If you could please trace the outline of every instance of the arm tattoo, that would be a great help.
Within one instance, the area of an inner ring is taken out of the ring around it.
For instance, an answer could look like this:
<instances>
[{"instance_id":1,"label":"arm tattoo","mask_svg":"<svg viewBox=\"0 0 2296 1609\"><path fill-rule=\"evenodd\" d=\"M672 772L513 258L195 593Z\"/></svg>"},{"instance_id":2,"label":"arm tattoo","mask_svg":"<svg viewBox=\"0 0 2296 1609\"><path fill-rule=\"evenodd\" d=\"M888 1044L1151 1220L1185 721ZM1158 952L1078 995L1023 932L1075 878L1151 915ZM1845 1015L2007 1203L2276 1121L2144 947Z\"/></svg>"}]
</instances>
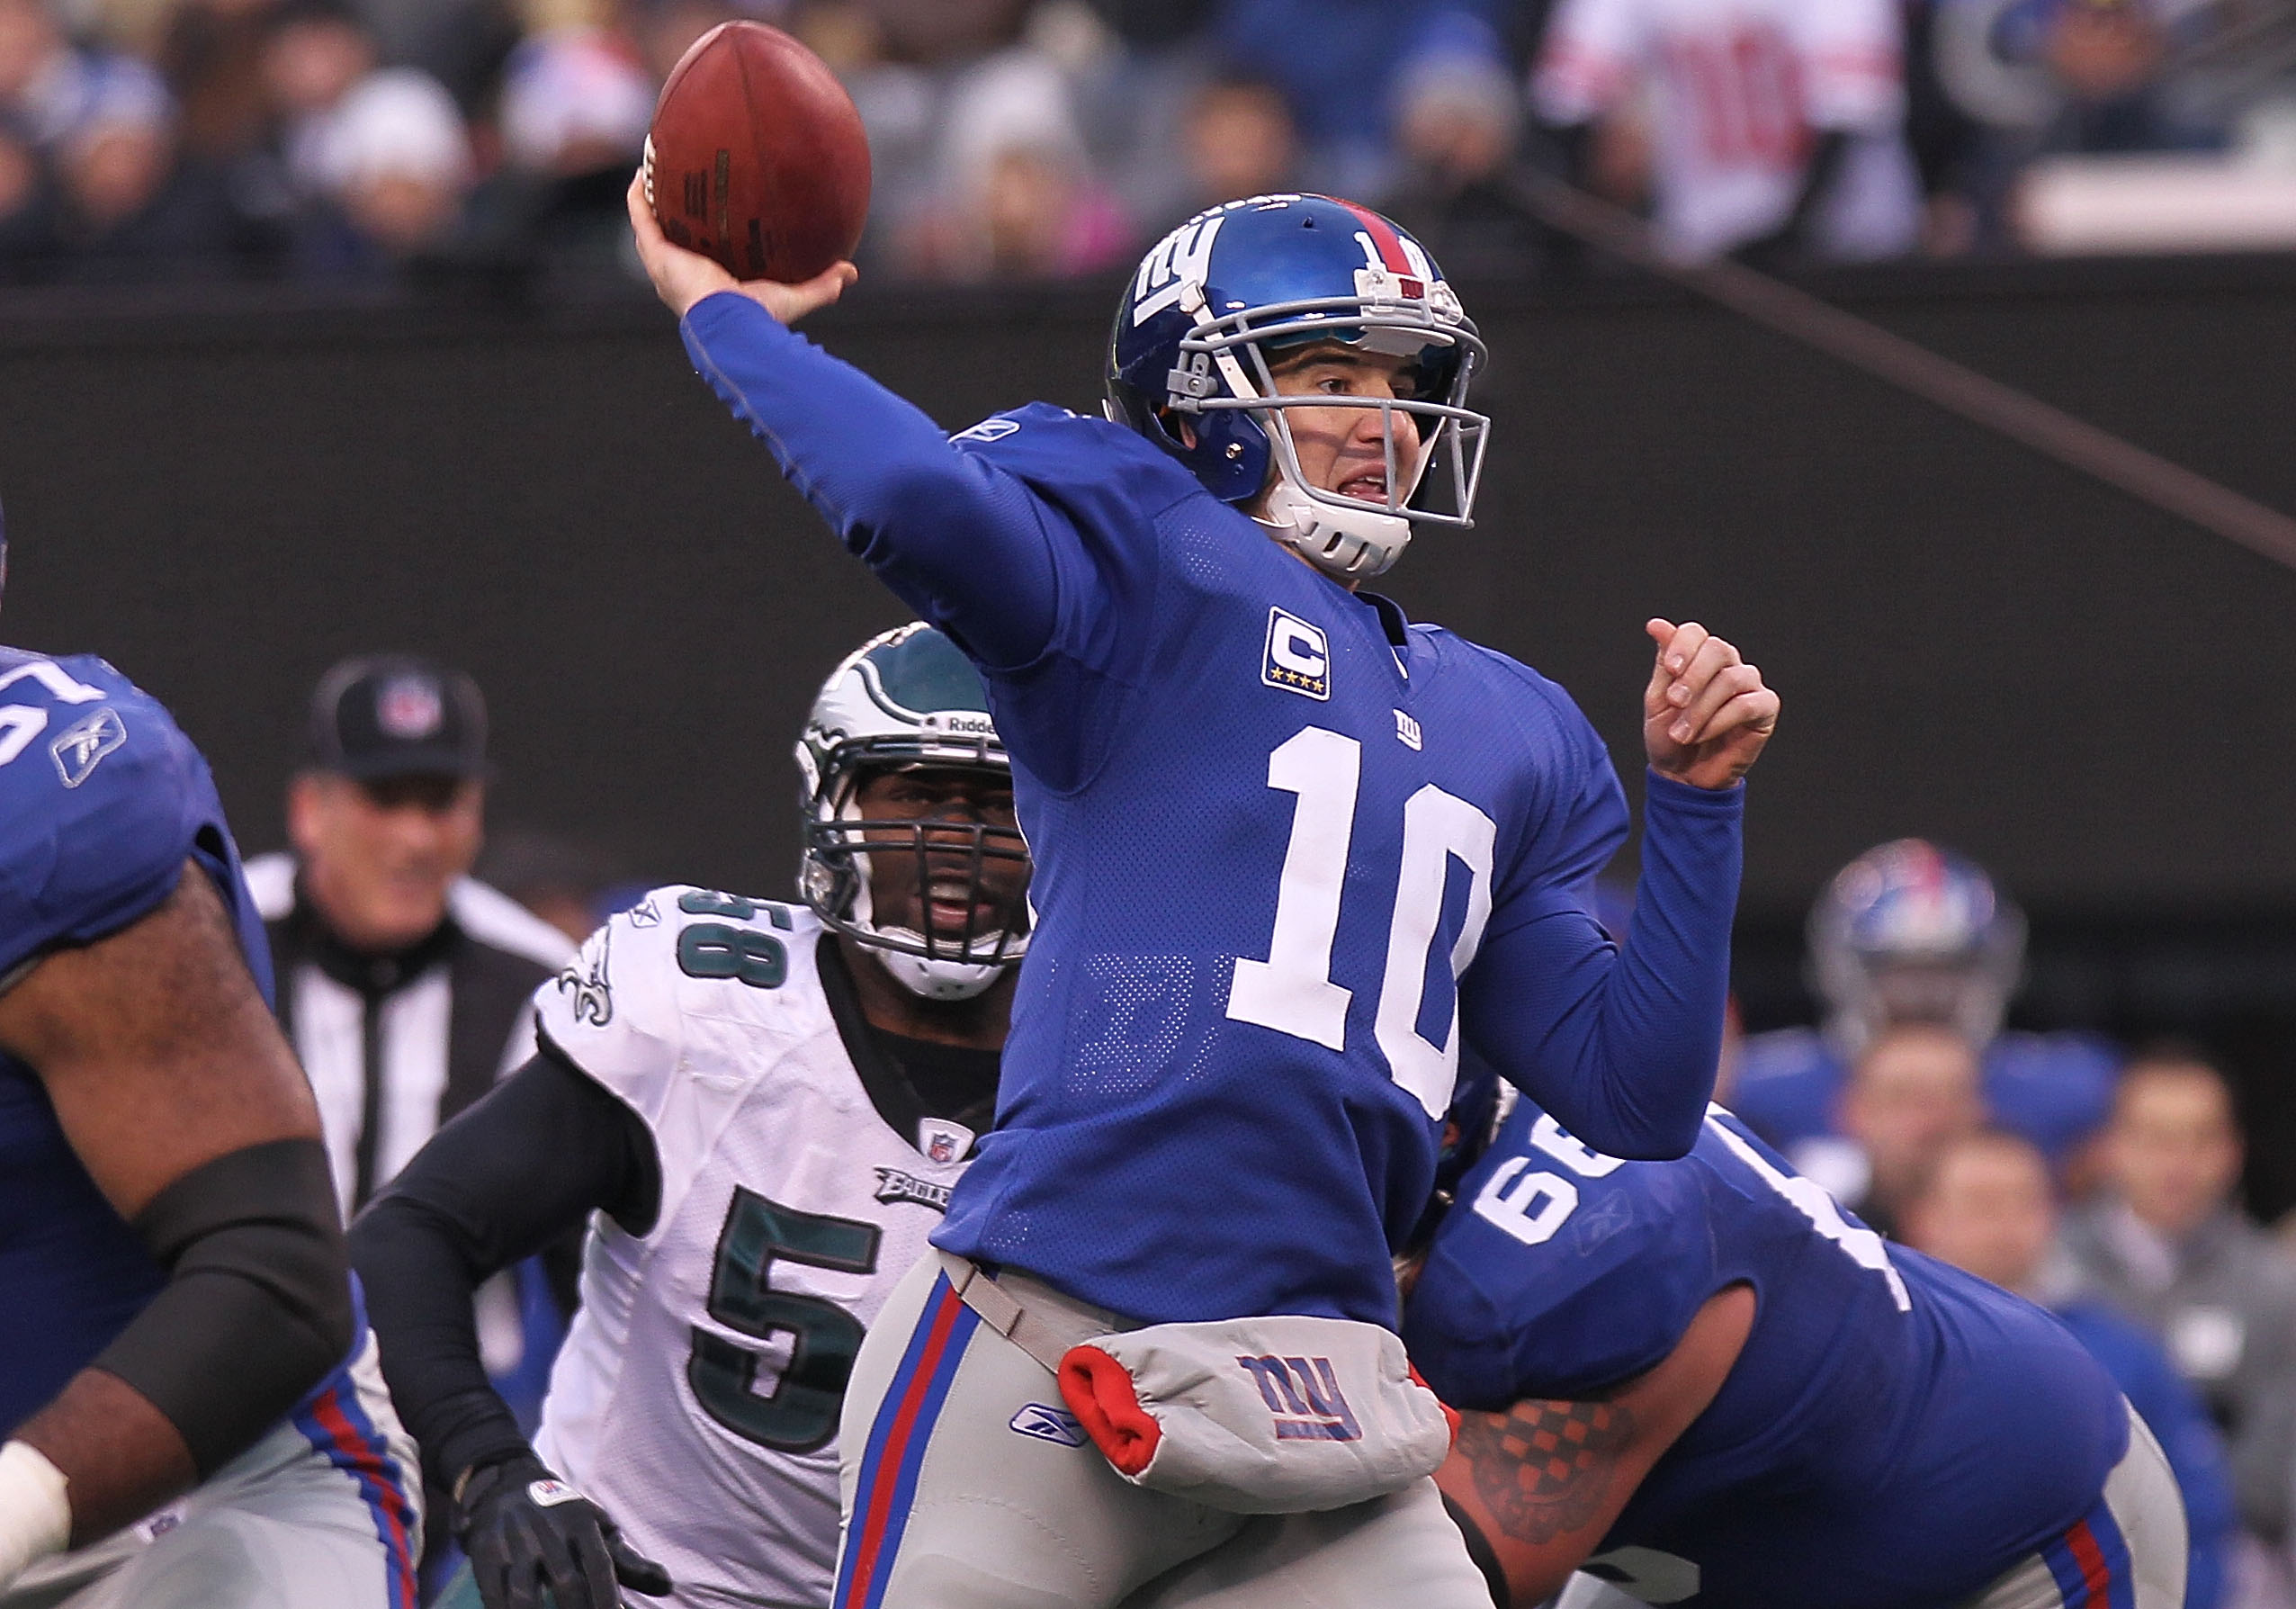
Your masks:
<instances>
[{"instance_id":1,"label":"arm tattoo","mask_svg":"<svg viewBox=\"0 0 2296 1609\"><path fill-rule=\"evenodd\" d=\"M1584 1528L1601 1513L1617 1473L1618 1460L1635 1439L1632 1414L1619 1402L1518 1401L1504 1416L1468 1415L1462 1425L1457 1448L1471 1463L1477 1490L1504 1533L1528 1544L1541 1545L1562 1534Z\"/></svg>"}]
</instances>

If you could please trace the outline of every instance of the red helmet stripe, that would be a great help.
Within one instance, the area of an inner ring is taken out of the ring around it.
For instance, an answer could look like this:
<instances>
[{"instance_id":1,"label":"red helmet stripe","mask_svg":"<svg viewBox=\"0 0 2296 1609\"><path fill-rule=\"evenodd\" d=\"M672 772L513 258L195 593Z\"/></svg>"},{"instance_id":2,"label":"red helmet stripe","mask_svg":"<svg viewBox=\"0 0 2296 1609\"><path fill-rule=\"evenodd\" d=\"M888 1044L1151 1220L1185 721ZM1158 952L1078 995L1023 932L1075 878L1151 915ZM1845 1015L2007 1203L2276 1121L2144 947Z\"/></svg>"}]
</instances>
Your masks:
<instances>
[{"instance_id":1,"label":"red helmet stripe","mask_svg":"<svg viewBox=\"0 0 2296 1609\"><path fill-rule=\"evenodd\" d=\"M1399 236L1388 220L1371 210L1339 198L1332 198L1357 218L1369 237L1387 270L1401 276L1416 277L1416 271L1403 250Z\"/></svg>"}]
</instances>

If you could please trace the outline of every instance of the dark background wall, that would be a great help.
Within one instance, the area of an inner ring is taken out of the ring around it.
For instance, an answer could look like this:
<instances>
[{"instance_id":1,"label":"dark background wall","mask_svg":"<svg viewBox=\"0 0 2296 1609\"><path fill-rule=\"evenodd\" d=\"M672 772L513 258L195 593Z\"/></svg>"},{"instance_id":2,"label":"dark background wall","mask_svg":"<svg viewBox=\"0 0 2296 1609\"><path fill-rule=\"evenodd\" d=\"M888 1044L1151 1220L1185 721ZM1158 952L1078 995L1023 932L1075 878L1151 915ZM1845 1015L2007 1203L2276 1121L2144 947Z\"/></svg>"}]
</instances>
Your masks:
<instances>
[{"instance_id":1,"label":"dark background wall","mask_svg":"<svg viewBox=\"0 0 2296 1609\"><path fill-rule=\"evenodd\" d=\"M2229 1047L2296 1154L2296 1105L2276 1094L2296 1027L2296 576L1718 312L1625 282L1568 294L1469 291L1494 359L1478 399L1498 419L1476 531L1425 536L1392 580L1406 608L1508 650L1572 688L1633 778L1646 616L1697 616L1734 636L1784 693L1786 719L1752 799L1740 984L1757 1024L1797 1013L1798 915L1831 869L1882 838L1921 831L1988 864L2037 917L2030 1020L2202 1029ZM637 872L767 890L786 886L795 849L789 744L813 685L841 652L902 615L839 550L690 372L666 313L636 301L577 309L0 306L0 486L12 537L7 641L105 653L167 701L213 760L245 841L274 845L304 691L330 660L358 649L408 646L466 664L494 703L500 768L496 819L575 831L616 850ZM2296 266L2283 262L1889 274L1824 287L1868 315L2281 508L2296 508ZM862 295L818 322L817 337L954 427L1027 397L1093 407L1108 296L963 299Z\"/></svg>"}]
</instances>

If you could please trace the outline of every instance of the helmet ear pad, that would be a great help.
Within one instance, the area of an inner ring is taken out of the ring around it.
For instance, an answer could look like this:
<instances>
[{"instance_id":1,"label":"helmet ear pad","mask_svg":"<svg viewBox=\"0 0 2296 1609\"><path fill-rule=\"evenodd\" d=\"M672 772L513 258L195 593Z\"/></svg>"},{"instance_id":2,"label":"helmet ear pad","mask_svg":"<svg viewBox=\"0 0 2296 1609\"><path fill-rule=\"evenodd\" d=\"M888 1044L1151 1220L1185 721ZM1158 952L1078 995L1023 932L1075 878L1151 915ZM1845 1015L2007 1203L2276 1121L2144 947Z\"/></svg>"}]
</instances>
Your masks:
<instances>
[{"instance_id":1,"label":"helmet ear pad","mask_svg":"<svg viewBox=\"0 0 2296 1609\"><path fill-rule=\"evenodd\" d=\"M1181 459L1218 500L1232 504L1245 503L1259 494L1267 484L1272 449L1267 432L1251 412L1241 409L1207 409L1190 418L1197 445L1181 453Z\"/></svg>"}]
</instances>

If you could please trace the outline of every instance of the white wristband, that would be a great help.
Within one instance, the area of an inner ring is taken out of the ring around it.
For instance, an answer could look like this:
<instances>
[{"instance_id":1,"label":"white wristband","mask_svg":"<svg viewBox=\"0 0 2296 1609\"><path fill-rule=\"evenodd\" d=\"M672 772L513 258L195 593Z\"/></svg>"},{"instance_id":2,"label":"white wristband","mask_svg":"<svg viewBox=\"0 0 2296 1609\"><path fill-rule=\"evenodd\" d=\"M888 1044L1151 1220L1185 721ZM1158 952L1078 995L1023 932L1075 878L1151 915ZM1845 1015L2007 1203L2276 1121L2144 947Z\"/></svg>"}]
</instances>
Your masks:
<instances>
[{"instance_id":1,"label":"white wristband","mask_svg":"<svg viewBox=\"0 0 2296 1609\"><path fill-rule=\"evenodd\" d=\"M67 1547L72 1521L65 1475L41 1452L24 1442L11 1440L0 1448L0 1592L32 1564Z\"/></svg>"}]
</instances>

